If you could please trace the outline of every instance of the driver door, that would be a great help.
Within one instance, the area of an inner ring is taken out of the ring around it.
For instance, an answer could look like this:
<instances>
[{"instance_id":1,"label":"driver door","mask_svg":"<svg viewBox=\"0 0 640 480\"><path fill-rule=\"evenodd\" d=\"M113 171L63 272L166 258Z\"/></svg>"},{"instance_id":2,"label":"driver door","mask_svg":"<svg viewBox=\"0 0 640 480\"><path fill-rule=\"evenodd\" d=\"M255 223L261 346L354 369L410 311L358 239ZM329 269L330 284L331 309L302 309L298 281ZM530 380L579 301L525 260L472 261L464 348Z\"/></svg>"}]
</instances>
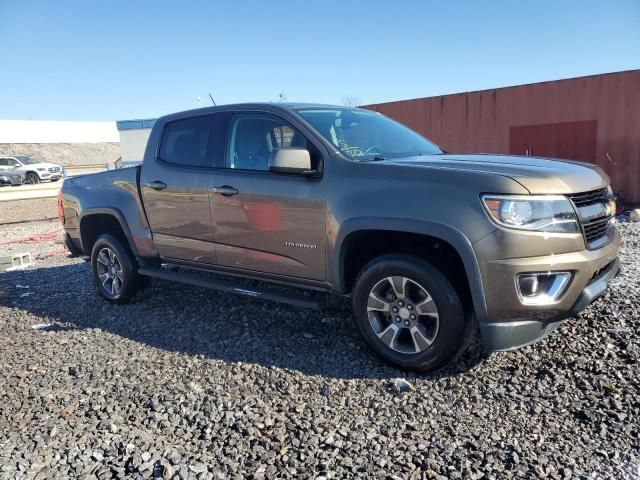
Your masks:
<instances>
[{"instance_id":1,"label":"driver door","mask_svg":"<svg viewBox=\"0 0 640 480\"><path fill-rule=\"evenodd\" d=\"M307 148L320 161L312 143L286 121L276 115L263 112L242 112L233 114L230 122L225 160L211 180L210 187L215 234L217 263L222 266L323 281L325 277L326 204L325 206L326 184L324 177L310 178L298 175L269 172L268 159L275 148Z\"/></svg>"}]
</instances>

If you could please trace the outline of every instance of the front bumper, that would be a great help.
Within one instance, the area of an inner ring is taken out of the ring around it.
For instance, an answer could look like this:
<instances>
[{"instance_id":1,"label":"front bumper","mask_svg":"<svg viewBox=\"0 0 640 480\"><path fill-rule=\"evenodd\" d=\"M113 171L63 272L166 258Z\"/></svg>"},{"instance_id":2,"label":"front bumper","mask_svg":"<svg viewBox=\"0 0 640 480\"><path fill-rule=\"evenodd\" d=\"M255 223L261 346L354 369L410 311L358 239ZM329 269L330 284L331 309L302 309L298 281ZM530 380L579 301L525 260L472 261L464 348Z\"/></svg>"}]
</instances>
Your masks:
<instances>
[{"instance_id":1,"label":"front bumper","mask_svg":"<svg viewBox=\"0 0 640 480\"><path fill-rule=\"evenodd\" d=\"M608 265L604 270L586 286L570 310L563 314L559 314L556 319L548 320L523 320L511 322L505 322L485 323L480 325L484 349L491 351L497 351L512 350L532 344L542 339L557 328L567 317L575 316L604 294L609 284L621 271L619 260L617 258Z\"/></svg>"},{"instance_id":2,"label":"front bumper","mask_svg":"<svg viewBox=\"0 0 640 480\"><path fill-rule=\"evenodd\" d=\"M509 251L503 238L486 238L475 245L478 257L488 259L480 264L485 292L487 315L485 321L480 322L482 340L486 349L492 351L514 349L534 343L549 334L566 318L576 315L603 294L611 281L620 272L620 264L617 258L621 237L615 228L611 227L608 233L610 243L596 250L586 250L583 243L580 250L572 248L580 243L570 237L550 239L545 245L544 240L531 243L532 238L520 239L523 245L514 247L520 257L505 259L492 259L491 254L498 255L501 249ZM571 272L571 282L559 299L554 303L543 305L524 305L518 295L515 278L521 273L544 272L562 272ZM553 254L539 255L545 250ZM527 252L536 256L526 256Z\"/></svg>"},{"instance_id":3,"label":"front bumper","mask_svg":"<svg viewBox=\"0 0 640 480\"><path fill-rule=\"evenodd\" d=\"M50 180L52 181L57 180L61 177L61 173L59 172L54 173L46 172L38 172L39 176L41 180Z\"/></svg>"}]
</instances>

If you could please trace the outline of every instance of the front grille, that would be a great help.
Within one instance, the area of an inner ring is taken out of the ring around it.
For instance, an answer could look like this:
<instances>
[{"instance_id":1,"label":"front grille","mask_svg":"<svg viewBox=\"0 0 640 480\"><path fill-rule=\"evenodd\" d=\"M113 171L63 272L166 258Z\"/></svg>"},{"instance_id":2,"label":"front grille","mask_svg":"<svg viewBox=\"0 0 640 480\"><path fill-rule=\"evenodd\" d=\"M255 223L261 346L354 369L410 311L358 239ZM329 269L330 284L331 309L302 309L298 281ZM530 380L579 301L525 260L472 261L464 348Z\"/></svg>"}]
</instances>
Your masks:
<instances>
[{"instance_id":1,"label":"front grille","mask_svg":"<svg viewBox=\"0 0 640 480\"><path fill-rule=\"evenodd\" d=\"M610 218L606 217L601 219L595 220L591 222L583 224L584 234L585 232L585 237L588 243L591 243L597 240L606 235L608 229Z\"/></svg>"},{"instance_id":2,"label":"front grille","mask_svg":"<svg viewBox=\"0 0 640 480\"><path fill-rule=\"evenodd\" d=\"M608 192L606 188L596 190L582 193L574 194L569 196L577 208L578 207L592 205L601 202L607 202L609 198Z\"/></svg>"},{"instance_id":3,"label":"front grille","mask_svg":"<svg viewBox=\"0 0 640 480\"><path fill-rule=\"evenodd\" d=\"M47 170L50 172L55 173L60 171L60 167L52 167Z\"/></svg>"},{"instance_id":4,"label":"front grille","mask_svg":"<svg viewBox=\"0 0 640 480\"><path fill-rule=\"evenodd\" d=\"M594 210L587 207L599 204L607 207L610 199L610 195L607 189L605 188L586 192L569 195L569 197L577 209L585 239L588 247L596 247L594 243L606 236L608 231L610 222L612 215L606 213L595 218L591 217L586 219L585 211ZM609 211L606 207L603 211Z\"/></svg>"}]
</instances>

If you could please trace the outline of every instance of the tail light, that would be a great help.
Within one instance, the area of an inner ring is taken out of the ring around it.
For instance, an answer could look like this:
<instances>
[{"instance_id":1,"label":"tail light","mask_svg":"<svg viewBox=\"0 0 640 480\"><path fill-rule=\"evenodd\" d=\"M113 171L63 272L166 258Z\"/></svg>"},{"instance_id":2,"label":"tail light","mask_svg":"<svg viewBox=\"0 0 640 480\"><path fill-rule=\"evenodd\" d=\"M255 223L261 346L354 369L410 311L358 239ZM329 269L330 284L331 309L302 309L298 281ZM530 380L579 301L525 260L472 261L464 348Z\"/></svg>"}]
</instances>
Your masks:
<instances>
[{"instance_id":1,"label":"tail light","mask_svg":"<svg viewBox=\"0 0 640 480\"><path fill-rule=\"evenodd\" d=\"M58 216L60 221L63 226L65 223L64 213L62 195L62 191L59 191L57 196L58 202Z\"/></svg>"}]
</instances>

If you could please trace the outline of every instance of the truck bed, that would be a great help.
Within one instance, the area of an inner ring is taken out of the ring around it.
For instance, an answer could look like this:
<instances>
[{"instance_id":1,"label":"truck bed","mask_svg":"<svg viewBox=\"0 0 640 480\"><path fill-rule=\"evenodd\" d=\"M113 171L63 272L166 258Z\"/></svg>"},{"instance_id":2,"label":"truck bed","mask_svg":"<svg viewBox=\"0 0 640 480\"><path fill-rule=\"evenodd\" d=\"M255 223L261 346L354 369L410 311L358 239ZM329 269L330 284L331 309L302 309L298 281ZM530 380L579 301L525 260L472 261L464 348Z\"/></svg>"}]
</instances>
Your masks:
<instances>
[{"instance_id":1,"label":"truck bed","mask_svg":"<svg viewBox=\"0 0 640 480\"><path fill-rule=\"evenodd\" d=\"M131 167L84 175L66 179L63 184L61 191L61 200L64 217L63 221L65 229L74 245L86 255L91 254L83 248L80 236L80 225L84 216L99 214L112 215L119 221L123 231L130 241L133 249L143 256L149 255L154 256L155 252L145 212L141 200L139 183L141 166Z\"/></svg>"}]
</instances>

